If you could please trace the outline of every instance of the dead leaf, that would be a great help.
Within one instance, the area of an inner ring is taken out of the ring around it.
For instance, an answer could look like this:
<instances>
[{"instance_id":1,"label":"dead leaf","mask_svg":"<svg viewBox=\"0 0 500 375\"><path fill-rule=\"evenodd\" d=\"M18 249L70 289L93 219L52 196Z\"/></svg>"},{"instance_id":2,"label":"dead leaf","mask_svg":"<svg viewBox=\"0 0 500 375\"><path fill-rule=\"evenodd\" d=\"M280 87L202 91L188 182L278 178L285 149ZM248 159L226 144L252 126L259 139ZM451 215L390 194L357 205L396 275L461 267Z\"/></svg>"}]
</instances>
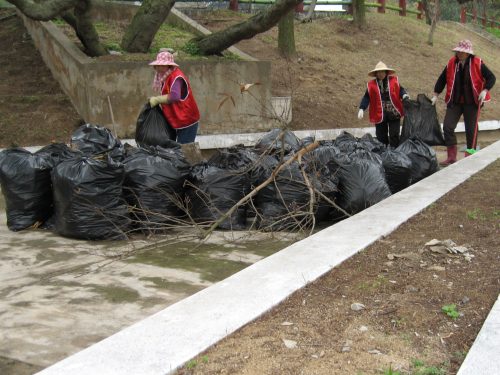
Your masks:
<instances>
[{"instance_id":1,"label":"dead leaf","mask_svg":"<svg viewBox=\"0 0 500 375\"><path fill-rule=\"evenodd\" d=\"M250 83L244 84L246 83L240 83L240 92L242 93L247 91L253 86L262 84L260 82L256 82L254 83Z\"/></svg>"}]
</instances>

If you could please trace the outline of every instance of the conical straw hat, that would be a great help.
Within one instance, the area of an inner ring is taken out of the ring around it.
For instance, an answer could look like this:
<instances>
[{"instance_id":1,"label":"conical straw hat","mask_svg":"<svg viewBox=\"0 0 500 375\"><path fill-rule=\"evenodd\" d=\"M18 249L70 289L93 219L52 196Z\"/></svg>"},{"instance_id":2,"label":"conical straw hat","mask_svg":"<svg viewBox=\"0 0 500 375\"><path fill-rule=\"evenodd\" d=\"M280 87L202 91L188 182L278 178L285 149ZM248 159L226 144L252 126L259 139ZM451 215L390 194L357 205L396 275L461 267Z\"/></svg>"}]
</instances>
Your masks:
<instances>
[{"instance_id":1,"label":"conical straw hat","mask_svg":"<svg viewBox=\"0 0 500 375\"><path fill-rule=\"evenodd\" d=\"M374 77L376 76L376 72L379 71L387 71L387 74L390 75L395 74L395 70L390 68L386 66L386 64L381 61L379 61L376 65L374 69L368 73L369 76Z\"/></svg>"}]
</instances>

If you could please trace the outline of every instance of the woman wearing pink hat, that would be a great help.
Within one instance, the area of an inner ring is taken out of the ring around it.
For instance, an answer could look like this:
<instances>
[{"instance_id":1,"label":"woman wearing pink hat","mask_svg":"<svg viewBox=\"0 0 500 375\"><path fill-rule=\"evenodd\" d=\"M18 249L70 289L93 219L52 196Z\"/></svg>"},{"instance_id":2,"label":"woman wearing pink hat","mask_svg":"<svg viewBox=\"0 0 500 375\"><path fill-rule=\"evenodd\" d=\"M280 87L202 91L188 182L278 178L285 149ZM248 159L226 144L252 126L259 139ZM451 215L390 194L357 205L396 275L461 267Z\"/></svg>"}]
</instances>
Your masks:
<instances>
[{"instance_id":1,"label":"woman wearing pink hat","mask_svg":"<svg viewBox=\"0 0 500 375\"><path fill-rule=\"evenodd\" d=\"M369 117L370 123L375 124L376 136L379 141L394 148L399 145L400 137L400 119L404 115L403 100L409 99L409 96L404 88L400 86L398 78L395 74L395 70L389 68L381 61L376 64L374 69L368 73L368 76L375 77L367 83L367 88L359 106L358 119L362 119L366 109L369 108Z\"/></svg>"},{"instance_id":2,"label":"woman wearing pink hat","mask_svg":"<svg viewBox=\"0 0 500 375\"><path fill-rule=\"evenodd\" d=\"M183 144L194 142L199 125L200 114L189 82L185 75L174 61L174 56L169 52L165 51L158 54L156 60L148 64L154 67L155 71L155 75L153 83L153 90L162 94L159 96L154 96L149 99L150 106L153 107L160 105L164 115L170 125L176 130L177 136L176 142Z\"/></svg>"},{"instance_id":3,"label":"woman wearing pink hat","mask_svg":"<svg viewBox=\"0 0 500 375\"><path fill-rule=\"evenodd\" d=\"M446 166L457 161L457 141L455 129L462 114L464 118L467 147L468 151L476 148L474 135L479 108L485 102L490 100L489 90L494 86L496 79L494 75L479 57L475 56L472 47L472 43L468 40L461 40L453 50L455 54L448 62L435 84L432 104L435 105L438 96L446 86L445 100L447 107L443 125L444 138L447 149L447 159L440 164ZM465 157L470 154L466 150Z\"/></svg>"}]
</instances>

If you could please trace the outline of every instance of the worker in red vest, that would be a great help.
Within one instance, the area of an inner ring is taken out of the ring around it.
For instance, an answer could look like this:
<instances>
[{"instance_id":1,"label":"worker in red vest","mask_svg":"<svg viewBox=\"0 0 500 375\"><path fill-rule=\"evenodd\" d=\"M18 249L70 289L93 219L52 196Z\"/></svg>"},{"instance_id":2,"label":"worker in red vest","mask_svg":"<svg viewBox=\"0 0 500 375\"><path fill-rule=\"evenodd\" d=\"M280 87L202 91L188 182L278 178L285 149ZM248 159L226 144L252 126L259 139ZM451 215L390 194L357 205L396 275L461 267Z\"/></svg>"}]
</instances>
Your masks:
<instances>
[{"instance_id":1,"label":"worker in red vest","mask_svg":"<svg viewBox=\"0 0 500 375\"><path fill-rule=\"evenodd\" d=\"M400 135L400 119L404 116L403 101L409 99L409 96L404 88L400 86L398 78L395 74L395 70L389 68L381 61L376 64L375 68L367 74L374 78L367 83L367 89L359 105L358 119L362 119L365 111L369 106L369 122L375 125L377 139L385 145L389 145L394 148L399 145Z\"/></svg>"},{"instance_id":2,"label":"worker in red vest","mask_svg":"<svg viewBox=\"0 0 500 375\"><path fill-rule=\"evenodd\" d=\"M446 86L445 100L447 107L443 125L444 138L447 149L447 159L440 164L447 166L457 161L457 139L454 131L462 114L464 118L467 147L468 151L476 148L474 136L479 108L486 102L490 100L489 90L494 86L496 79L494 75L479 57L475 56L472 47L472 43L468 40L461 40L453 50L455 54L448 62L435 84L433 96L431 100L434 106L438 97ZM466 150L465 157L470 154Z\"/></svg>"},{"instance_id":3,"label":"worker in red vest","mask_svg":"<svg viewBox=\"0 0 500 375\"><path fill-rule=\"evenodd\" d=\"M160 105L164 115L168 122L176 131L177 137L176 141L182 144L194 142L199 125L200 114L188 79L175 62L173 54L167 51L163 51L158 54L156 60L148 64L154 67L155 71L155 75L153 83L153 90L162 94L159 96L154 96L149 99L150 106L153 107Z\"/></svg>"}]
</instances>

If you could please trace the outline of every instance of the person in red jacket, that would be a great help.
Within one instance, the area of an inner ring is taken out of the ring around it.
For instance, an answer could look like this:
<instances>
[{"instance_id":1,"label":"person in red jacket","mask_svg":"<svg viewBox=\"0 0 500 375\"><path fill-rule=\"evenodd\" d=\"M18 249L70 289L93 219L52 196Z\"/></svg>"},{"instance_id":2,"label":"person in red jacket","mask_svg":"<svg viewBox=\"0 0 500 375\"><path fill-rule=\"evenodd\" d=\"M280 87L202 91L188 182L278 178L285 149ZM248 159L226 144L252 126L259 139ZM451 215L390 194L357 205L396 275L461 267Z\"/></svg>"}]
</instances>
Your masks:
<instances>
[{"instance_id":1,"label":"person in red jacket","mask_svg":"<svg viewBox=\"0 0 500 375\"><path fill-rule=\"evenodd\" d=\"M194 142L199 126L200 113L196 102L188 79L175 62L173 54L167 51L159 52L154 61L149 64L155 68L155 74L153 84L153 90L158 92L162 95L150 97L149 101L151 108L160 105L164 115L168 122L176 131L177 137L176 141L182 144Z\"/></svg>"},{"instance_id":2,"label":"person in red jacket","mask_svg":"<svg viewBox=\"0 0 500 375\"><path fill-rule=\"evenodd\" d=\"M479 108L486 102L490 100L489 90L494 86L496 79L494 75L479 57L475 56L472 47L472 43L468 40L461 40L453 50L455 54L448 62L435 84L433 96L431 100L433 105L435 105L439 94L446 88L445 100L447 107L443 125L444 140L447 147L447 159L440 164L445 166L457 162L457 141L455 129L462 114L464 118L467 146L467 150L476 150L477 136L475 134ZM471 154L466 150L465 156Z\"/></svg>"},{"instance_id":3,"label":"person in red jacket","mask_svg":"<svg viewBox=\"0 0 500 375\"><path fill-rule=\"evenodd\" d=\"M368 75L375 78L367 83L367 88L359 106L358 119L362 119L365 111L369 106L369 117L370 123L374 124L376 128L376 136L379 141L394 148L399 145L400 135L400 120L404 115L403 100L409 99L409 96L404 88L400 86L398 78L395 74L395 70L388 68L381 60Z\"/></svg>"}]
</instances>

